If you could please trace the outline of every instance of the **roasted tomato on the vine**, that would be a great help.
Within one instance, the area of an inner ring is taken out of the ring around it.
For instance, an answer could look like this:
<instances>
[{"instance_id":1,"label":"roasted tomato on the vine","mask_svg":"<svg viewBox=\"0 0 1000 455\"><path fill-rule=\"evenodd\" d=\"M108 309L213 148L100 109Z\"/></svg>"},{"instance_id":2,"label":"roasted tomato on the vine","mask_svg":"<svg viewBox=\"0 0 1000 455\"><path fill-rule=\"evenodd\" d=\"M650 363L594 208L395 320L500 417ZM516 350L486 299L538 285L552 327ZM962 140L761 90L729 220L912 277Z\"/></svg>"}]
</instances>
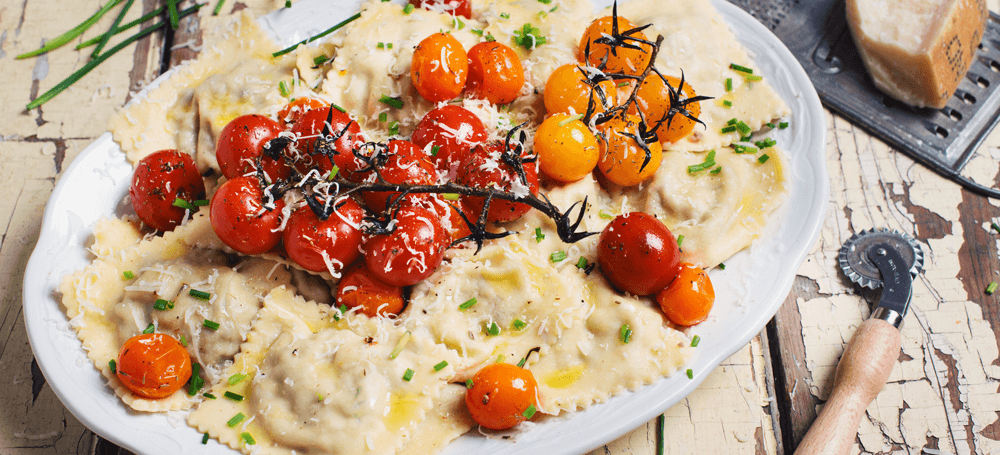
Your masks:
<instances>
[{"instance_id":1,"label":"roasted tomato on the vine","mask_svg":"<svg viewBox=\"0 0 1000 455\"><path fill-rule=\"evenodd\" d=\"M145 398L156 399L167 397L181 388L188 380L192 373L190 356L181 343L171 336L159 333L137 335L127 340L121 348L116 364L116 375L125 387L134 393Z\"/></svg>"},{"instance_id":2,"label":"roasted tomato on the vine","mask_svg":"<svg viewBox=\"0 0 1000 455\"><path fill-rule=\"evenodd\" d=\"M364 261L360 261L345 271L338 285L336 296L337 305L343 304L350 308L360 307L357 311L370 317L381 316L385 317L398 315L403 309L404 305L403 291L401 287L385 283L370 271Z\"/></svg>"},{"instance_id":3,"label":"roasted tomato on the vine","mask_svg":"<svg viewBox=\"0 0 1000 455\"><path fill-rule=\"evenodd\" d=\"M418 283L432 274L442 262L444 251L450 243L450 237L442 226L439 215L432 209L410 205L402 205L395 214L395 222L391 233L370 236L364 243L365 261L370 271L383 282L400 287L408 286Z\"/></svg>"},{"instance_id":4,"label":"roasted tomato on the vine","mask_svg":"<svg viewBox=\"0 0 1000 455\"><path fill-rule=\"evenodd\" d=\"M421 41L414 50L411 67L411 78L414 86L422 97L434 103L450 100L458 96L464 88L468 74L468 60L467 53L462 44L450 34L441 32L431 35Z\"/></svg>"},{"instance_id":5,"label":"roasted tomato on the vine","mask_svg":"<svg viewBox=\"0 0 1000 455\"><path fill-rule=\"evenodd\" d=\"M299 156L293 156L294 166L300 174L307 174L311 168L318 168L324 179L335 164L339 167L339 173L347 177L355 170L364 165L353 154L353 150L365 143L359 125L346 113L331 107L306 111L295 123L291 130L298 139L295 144ZM327 126L328 135L324 137L324 141L332 141L333 161L316 148L319 137Z\"/></svg>"},{"instance_id":6,"label":"roasted tomato on the vine","mask_svg":"<svg viewBox=\"0 0 1000 455\"><path fill-rule=\"evenodd\" d=\"M506 104L516 100L524 83L524 71L518 56L510 47L495 41L487 41L475 45L468 50L469 72L466 86L472 98L485 99L496 105Z\"/></svg>"},{"instance_id":7,"label":"roasted tomato on the vine","mask_svg":"<svg viewBox=\"0 0 1000 455\"><path fill-rule=\"evenodd\" d=\"M653 294L665 288L677 276L680 260L680 256L676 238L663 223L652 216L642 212L632 212L618 217L606 226L599 237L598 262L601 271L611 284L622 291L641 296Z\"/></svg>"},{"instance_id":8,"label":"roasted tomato on the vine","mask_svg":"<svg viewBox=\"0 0 1000 455\"><path fill-rule=\"evenodd\" d=\"M282 198L274 199L274 206L270 211L265 208L265 196L255 177L238 177L223 184L214 195L210 207L210 216L213 230L224 243L238 252L250 255L264 253L278 245L283 235L279 229L281 223L281 213L285 204Z\"/></svg>"},{"instance_id":9,"label":"roasted tomato on the vine","mask_svg":"<svg viewBox=\"0 0 1000 455\"><path fill-rule=\"evenodd\" d=\"M652 53L652 45L644 33L633 23L627 19L618 16L616 22L611 15L593 21L583 35L579 47L578 59L590 66L597 67L606 59L605 73L622 73L634 76L640 75L649 64ZM589 53L585 55L589 46Z\"/></svg>"},{"instance_id":10,"label":"roasted tomato on the vine","mask_svg":"<svg viewBox=\"0 0 1000 455\"><path fill-rule=\"evenodd\" d=\"M543 94L543 100L547 111L550 115L560 113L586 114L589 105L593 113L602 113L617 103L617 91L615 83L611 80L602 80L589 84L587 74L575 64L566 64L556 69L547 80Z\"/></svg>"},{"instance_id":11,"label":"roasted tomato on the vine","mask_svg":"<svg viewBox=\"0 0 1000 455\"><path fill-rule=\"evenodd\" d=\"M602 135L600 142L601 149L601 157L597 167L606 178L617 185L626 186L634 186L653 176L659 167L662 159L662 147L655 137L644 138L643 125L639 115L620 113L608 121L597 126Z\"/></svg>"},{"instance_id":12,"label":"roasted tomato on the vine","mask_svg":"<svg viewBox=\"0 0 1000 455\"><path fill-rule=\"evenodd\" d=\"M486 128L480 119L472 112L462 107L454 105L447 105L435 109L426 114L418 124L411 138L412 142L431 155L436 167L440 170L449 171L452 163L459 163L463 161L471 148L487 139Z\"/></svg>"},{"instance_id":13,"label":"roasted tomato on the vine","mask_svg":"<svg viewBox=\"0 0 1000 455\"><path fill-rule=\"evenodd\" d=\"M539 185L537 163L530 160L524 161L527 157L523 154L518 158L512 148L506 155L509 159L522 161L521 167L524 171L525 183L515 168L504 157L505 144L501 141L495 141L475 147L465 161L459 168L457 180L460 184L477 188L491 188L524 197L537 194ZM492 198L486 220L496 223L508 222L516 220L529 211L531 207L524 203ZM485 198L479 197L467 196L463 198L466 216L472 221L478 220L485 203Z\"/></svg>"},{"instance_id":14,"label":"roasted tomato on the vine","mask_svg":"<svg viewBox=\"0 0 1000 455\"><path fill-rule=\"evenodd\" d=\"M170 231L180 224L185 215L185 209L174 205L175 200L179 198L190 203L205 198L206 191L204 183L196 165L190 155L180 153L175 150L161 150L145 157L139 161L134 172L129 190L130 199L134 210L142 222L155 229L162 231Z\"/></svg>"},{"instance_id":15,"label":"roasted tomato on the vine","mask_svg":"<svg viewBox=\"0 0 1000 455\"><path fill-rule=\"evenodd\" d=\"M660 76L656 74L650 74L639 87L636 98L639 107L642 111L650 128L656 128L656 132L659 142L676 142L690 134L694 129L701 111L697 95L688 82L682 80L672 76ZM635 107L629 109L634 113Z\"/></svg>"},{"instance_id":16,"label":"roasted tomato on the vine","mask_svg":"<svg viewBox=\"0 0 1000 455\"><path fill-rule=\"evenodd\" d=\"M388 159L379 169L379 173L386 183L397 184L431 185L436 182L434 166L427 158L423 151L411 142L402 140L390 140L387 145ZM401 192L381 191L366 191L361 194L368 208L377 213L385 210L387 206L387 201L392 201L400 196ZM356 173L357 180L367 183L374 183L378 182L378 176L372 171ZM406 196L406 201L415 202L433 197L428 194L419 194L413 193Z\"/></svg>"},{"instance_id":17,"label":"roasted tomato on the vine","mask_svg":"<svg viewBox=\"0 0 1000 455\"><path fill-rule=\"evenodd\" d=\"M312 110L324 108L330 105L318 99L307 97L301 97L290 102L281 109L277 114L278 121L289 124L294 123L305 113Z\"/></svg>"},{"instance_id":18,"label":"roasted tomato on the vine","mask_svg":"<svg viewBox=\"0 0 1000 455\"><path fill-rule=\"evenodd\" d=\"M471 13L472 9L470 0L410 0L409 4L429 10L440 11L457 16L461 16L471 20Z\"/></svg>"},{"instance_id":19,"label":"roasted tomato on the vine","mask_svg":"<svg viewBox=\"0 0 1000 455\"><path fill-rule=\"evenodd\" d=\"M467 391L465 401L468 409L474 420L484 427L495 430L510 429L522 421L529 420L534 413L536 404L537 384L531 372L515 365L504 363L492 363L481 369L472 379L472 385Z\"/></svg>"},{"instance_id":20,"label":"roasted tomato on the vine","mask_svg":"<svg viewBox=\"0 0 1000 455\"><path fill-rule=\"evenodd\" d=\"M228 180L256 171L256 159L260 157L264 173L271 182L290 176L291 170L284 162L284 158L280 157L276 160L269 157L265 154L263 149L267 142L277 137L282 130L281 125L267 117L253 114L238 117L227 124L220 133L216 145L216 157L222 173Z\"/></svg>"},{"instance_id":21,"label":"roasted tomato on the vine","mask_svg":"<svg viewBox=\"0 0 1000 455\"><path fill-rule=\"evenodd\" d=\"M308 205L301 207L291 214L284 231L283 239L286 252L297 264L308 270L315 272L328 271L338 272L352 263L360 254L359 250L362 240L360 225L365 212L360 205L348 196L332 202L332 212L326 220L321 220Z\"/></svg>"},{"instance_id":22,"label":"roasted tomato on the vine","mask_svg":"<svg viewBox=\"0 0 1000 455\"><path fill-rule=\"evenodd\" d=\"M707 317L714 303L715 295L711 281L706 272L701 268L689 263L681 263L677 276L667 287L656 294L656 299L661 309L670 321L676 324L684 326L691 326L703 322Z\"/></svg>"}]
</instances>

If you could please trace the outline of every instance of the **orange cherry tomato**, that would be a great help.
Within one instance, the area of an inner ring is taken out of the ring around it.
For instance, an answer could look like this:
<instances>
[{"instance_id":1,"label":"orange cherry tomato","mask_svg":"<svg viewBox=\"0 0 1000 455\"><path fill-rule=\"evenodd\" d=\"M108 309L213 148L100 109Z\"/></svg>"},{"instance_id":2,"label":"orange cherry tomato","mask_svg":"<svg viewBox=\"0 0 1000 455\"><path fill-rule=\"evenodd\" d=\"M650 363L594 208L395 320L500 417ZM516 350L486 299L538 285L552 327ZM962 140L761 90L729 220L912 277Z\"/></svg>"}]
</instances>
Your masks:
<instances>
[{"instance_id":1,"label":"orange cherry tomato","mask_svg":"<svg viewBox=\"0 0 1000 455\"><path fill-rule=\"evenodd\" d=\"M656 294L656 299L667 318L674 323L683 326L691 326L703 322L707 317L714 303L715 295L711 281L706 272L701 268L689 263L681 263L677 276L668 286Z\"/></svg>"},{"instance_id":2,"label":"orange cherry tomato","mask_svg":"<svg viewBox=\"0 0 1000 455\"><path fill-rule=\"evenodd\" d=\"M543 99L546 109L550 115L558 113L569 113L572 109L573 113L582 114L587 112L588 105L593 99L594 113L600 113L617 104L617 91L614 82L610 80L601 81L592 87L587 82L586 73L575 64L568 64L557 68L547 80L543 94Z\"/></svg>"},{"instance_id":3,"label":"orange cherry tomato","mask_svg":"<svg viewBox=\"0 0 1000 455\"><path fill-rule=\"evenodd\" d=\"M598 126L603 136L600 141L601 149L601 159L598 163L598 167L604 176L613 183L623 186L634 186L651 177L659 168L662 158L662 147L656 140L646 140L646 149L635 138L641 138L640 124L642 120L635 114L621 114Z\"/></svg>"},{"instance_id":4,"label":"orange cherry tomato","mask_svg":"<svg viewBox=\"0 0 1000 455\"><path fill-rule=\"evenodd\" d=\"M606 16L593 21L582 36L578 52L578 59L590 66L599 68L602 60L607 59L604 73L622 73L635 76L642 73L649 64L653 45L642 42L649 40L641 30L632 30L638 28L632 22L619 16L615 22L611 16ZM605 42L609 40L619 41L617 47ZM625 46L634 46L639 48L630 48ZM617 22L617 28L612 27ZM585 56L589 47L589 54Z\"/></svg>"},{"instance_id":5,"label":"orange cherry tomato","mask_svg":"<svg viewBox=\"0 0 1000 455\"><path fill-rule=\"evenodd\" d=\"M496 430L508 429L527 419L526 414L532 414L528 409L536 405L537 384L531 372L515 365L504 363L492 363L481 369L473 378L472 387L468 389L465 400L469 411L475 421L484 427Z\"/></svg>"},{"instance_id":6,"label":"orange cherry tomato","mask_svg":"<svg viewBox=\"0 0 1000 455\"><path fill-rule=\"evenodd\" d=\"M418 44L414 51L411 67L411 79L418 92L427 100L435 103L452 99L458 96L465 87L468 74L468 57L466 51L460 42L451 35L446 33L437 33L427 37Z\"/></svg>"},{"instance_id":7,"label":"orange cherry tomato","mask_svg":"<svg viewBox=\"0 0 1000 455\"><path fill-rule=\"evenodd\" d=\"M568 114L556 114L544 120L537 130L535 136L534 149L539 158L539 170L549 177L560 182L574 182L591 173L596 166L600 155L600 150L597 138L581 120L572 120Z\"/></svg>"},{"instance_id":8,"label":"orange cherry tomato","mask_svg":"<svg viewBox=\"0 0 1000 455\"><path fill-rule=\"evenodd\" d=\"M516 100L524 84L524 73L519 56L508 46L495 41L491 42L482 42L472 47L468 52L469 63L467 85L471 97L481 99L485 98L495 105L506 104Z\"/></svg>"},{"instance_id":9,"label":"orange cherry tomato","mask_svg":"<svg viewBox=\"0 0 1000 455\"><path fill-rule=\"evenodd\" d=\"M318 99L307 97L298 98L284 106L277 114L278 121L287 124L295 123L305 112L316 109L328 107L328 104Z\"/></svg>"},{"instance_id":10,"label":"orange cherry tomato","mask_svg":"<svg viewBox=\"0 0 1000 455\"><path fill-rule=\"evenodd\" d=\"M155 399L166 397L177 391L188 381L192 373L190 356L184 347L172 336L159 333L136 335L125 342L120 351L116 366L116 375L123 385L135 394L146 398Z\"/></svg>"},{"instance_id":11,"label":"orange cherry tomato","mask_svg":"<svg viewBox=\"0 0 1000 455\"><path fill-rule=\"evenodd\" d=\"M386 284L377 278L367 267L364 261L360 261L345 271L339 283L336 296L338 306L342 304L350 308L360 307L359 312L370 317L381 316L385 317L398 315L403 309L404 303L401 287Z\"/></svg>"},{"instance_id":12,"label":"orange cherry tomato","mask_svg":"<svg viewBox=\"0 0 1000 455\"><path fill-rule=\"evenodd\" d=\"M690 134L693 130L697 122L689 117L697 118L701 113L700 104L697 100L693 100L697 95L692 87L685 80L681 88L681 79L671 76L665 76L661 77L655 74L650 74L639 87L636 97L638 104L651 128L655 128L658 139L662 142L676 142ZM635 114L635 108L631 107L630 111Z\"/></svg>"}]
</instances>

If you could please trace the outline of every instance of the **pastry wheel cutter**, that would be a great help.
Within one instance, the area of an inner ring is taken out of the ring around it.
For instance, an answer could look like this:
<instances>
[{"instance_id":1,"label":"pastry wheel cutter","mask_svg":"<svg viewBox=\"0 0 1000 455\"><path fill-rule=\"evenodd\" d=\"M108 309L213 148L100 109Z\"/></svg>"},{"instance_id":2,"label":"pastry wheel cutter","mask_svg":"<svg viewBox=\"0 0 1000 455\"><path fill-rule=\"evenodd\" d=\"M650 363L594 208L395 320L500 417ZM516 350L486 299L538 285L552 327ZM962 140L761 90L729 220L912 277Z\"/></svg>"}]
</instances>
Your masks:
<instances>
[{"instance_id":1,"label":"pastry wheel cutter","mask_svg":"<svg viewBox=\"0 0 1000 455\"><path fill-rule=\"evenodd\" d=\"M919 245L910 237L898 231L885 229L872 229L855 234L841 248L838 261L843 272L852 281L863 287L882 290L876 307L869 318L857 328L837 367L833 389L826 404L796 450L795 455L830 454L845 455L855 440L860 420L869 404L882 389L899 355L901 343L899 329L911 301L913 280L923 268L923 253Z\"/></svg>"}]
</instances>

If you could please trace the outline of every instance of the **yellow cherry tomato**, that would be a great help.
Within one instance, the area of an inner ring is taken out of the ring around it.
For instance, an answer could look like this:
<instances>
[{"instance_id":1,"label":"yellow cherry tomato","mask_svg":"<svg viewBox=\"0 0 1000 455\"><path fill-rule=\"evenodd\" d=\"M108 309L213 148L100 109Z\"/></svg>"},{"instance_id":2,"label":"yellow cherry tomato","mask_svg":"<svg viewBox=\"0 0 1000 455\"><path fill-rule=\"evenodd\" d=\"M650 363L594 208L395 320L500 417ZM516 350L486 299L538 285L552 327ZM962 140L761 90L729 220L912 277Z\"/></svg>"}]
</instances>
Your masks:
<instances>
[{"instance_id":1,"label":"yellow cherry tomato","mask_svg":"<svg viewBox=\"0 0 1000 455\"><path fill-rule=\"evenodd\" d=\"M605 73L622 73L630 75L640 75L649 64L652 50L652 45L644 43L649 41L645 34L640 30L631 31L638 27L626 18L618 17L614 22L611 15L594 20L582 36L578 52L578 59L590 66L599 67L603 59L607 59L606 65L604 69ZM617 41L617 45L607 44L608 40ZM612 26L617 22L617 30ZM589 44L589 55L587 53Z\"/></svg>"},{"instance_id":2,"label":"yellow cherry tomato","mask_svg":"<svg viewBox=\"0 0 1000 455\"><path fill-rule=\"evenodd\" d=\"M697 95L693 88L685 81L681 84L681 79L671 76L661 76L651 73L643 82L636 95L637 102L651 128L655 127L658 139L662 142L676 142L684 138L692 132L697 122L689 117L697 118L701 113L700 105L697 100L693 100ZM635 107L629 109L635 114Z\"/></svg>"},{"instance_id":3,"label":"yellow cherry tomato","mask_svg":"<svg viewBox=\"0 0 1000 455\"><path fill-rule=\"evenodd\" d=\"M598 126L602 136L600 141L601 149L601 158L597 166L603 175L613 183L623 186L634 186L651 177L659 168L662 158L662 150L660 144L654 140L646 142L645 149L636 138L642 140L639 129L641 119L636 115L623 113L615 116L610 120Z\"/></svg>"},{"instance_id":4,"label":"yellow cherry tomato","mask_svg":"<svg viewBox=\"0 0 1000 455\"><path fill-rule=\"evenodd\" d=\"M560 182L571 182L579 180L594 170L600 156L600 148L596 137L582 121L565 114L556 114L546 119L538 128L535 135L534 149L539 157L539 167L542 172L549 177Z\"/></svg>"},{"instance_id":5,"label":"yellow cherry tomato","mask_svg":"<svg viewBox=\"0 0 1000 455\"><path fill-rule=\"evenodd\" d=\"M600 113L617 104L617 92L614 82L610 80L601 81L594 86L588 85L586 73L574 64L568 64L557 68L547 80L543 95L543 99L547 112L551 114L572 112L578 114L587 113L588 104L593 100L595 113Z\"/></svg>"}]
</instances>

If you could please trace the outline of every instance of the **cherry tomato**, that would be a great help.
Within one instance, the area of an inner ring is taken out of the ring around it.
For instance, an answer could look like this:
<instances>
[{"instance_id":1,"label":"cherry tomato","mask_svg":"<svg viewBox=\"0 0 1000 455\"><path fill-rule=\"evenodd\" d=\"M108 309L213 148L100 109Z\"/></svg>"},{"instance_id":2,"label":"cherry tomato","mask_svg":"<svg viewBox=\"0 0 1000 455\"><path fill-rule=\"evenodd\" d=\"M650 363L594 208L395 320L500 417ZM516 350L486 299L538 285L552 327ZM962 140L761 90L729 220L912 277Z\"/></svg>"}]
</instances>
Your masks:
<instances>
[{"instance_id":1,"label":"cherry tomato","mask_svg":"<svg viewBox=\"0 0 1000 455\"><path fill-rule=\"evenodd\" d=\"M500 157L505 144L499 140L476 146L458 170L457 181L461 184L477 188L493 188L507 192L516 192L515 187L522 191L527 189L532 194L537 194L539 185L536 162L523 163L527 185L522 182L516 170ZM498 223L514 221L529 211L531 207L526 204L499 199L492 199L486 219L491 222ZM477 220L484 207L485 198L468 196L463 198L466 215L471 221Z\"/></svg>"},{"instance_id":2,"label":"cherry tomato","mask_svg":"<svg viewBox=\"0 0 1000 455\"><path fill-rule=\"evenodd\" d=\"M710 279L703 269L689 263L681 263L676 278L665 288L656 294L656 299L667 318L677 325L690 326L703 322L707 317L714 303L715 293Z\"/></svg>"},{"instance_id":3,"label":"cherry tomato","mask_svg":"<svg viewBox=\"0 0 1000 455\"><path fill-rule=\"evenodd\" d=\"M524 416L528 408L536 405L537 384L531 372L515 365L504 363L492 363L481 369L472 379L472 387L468 389L465 399L467 407L474 420L484 427L495 430L509 429L528 418Z\"/></svg>"},{"instance_id":4,"label":"cherry tomato","mask_svg":"<svg viewBox=\"0 0 1000 455\"><path fill-rule=\"evenodd\" d=\"M435 11L439 11L457 16L461 16L471 20L471 0L410 0L409 4L429 10Z\"/></svg>"},{"instance_id":5,"label":"cherry tomato","mask_svg":"<svg viewBox=\"0 0 1000 455\"><path fill-rule=\"evenodd\" d=\"M681 79L671 76L659 76L651 73L639 87L636 97L638 104L651 128L656 128L658 140L662 142L676 142L690 134L697 123L683 113L687 112L691 116L697 118L701 112L699 101L687 101L697 96L693 88L684 80L683 91L680 88ZM671 86L674 91L680 90L677 96L672 96ZM634 113L635 107L629 109Z\"/></svg>"},{"instance_id":6,"label":"cherry tomato","mask_svg":"<svg viewBox=\"0 0 1000 455\"><path fill-rule=\"evenodd\" d=\"M601 158L598 163L598 167L603 175L613 183L623 186L634 186L651 177L659 168L662 158L662 148L658 141L652 138L646 140L646 150L637 139L642 137L641 120L637 115L623 113L615 116L611 120L597 126L603 137L599 141L601 148Z\"/></svg>"},{"instance_id":7,"label":"cherry tomato","mask_svg":"<svg viewBox=\"0 0 1000 455\"><path fill-rule=\"evenodd\" d=\"M585 123L580 120L571 120L568 114L555 114L544 120L535 133L534 150L539 158L538 166L542 173L555 180L562 182L573 182L581 179L592 172L596 166L600 156L600 149L598 140Z\"/></svg>"},{"instance_id":8,"label":"cherry tomato","mask_svg":"<svg viewBox=\"0 0 1000 455\"><path fill-rule=\"evenodd\" d=\"M172 205L178 197L188 202L204 199L206 192L204 182L192 157L174 150L161 150L145 157L139 161L134 172L129 190L130 199L134 210L142 222L155 229L162 231L171 231L183 221L186 209Z\"/></svg>"},{"instance_id":9,"label":"cherry tomato","mask_svg":"<svg viewBox=\"0 0 1000 455\"><path fill-rule=\"evenodd\" d=\"M256 158L263 156L263 147L270 140L276 138L282 130L281 125L267 117L252 114L238 117L226 125L220 133L216 146L216 157L223 175L229 180L256 171ZM270 182L290 176L291 170L285 163L281 156L277 161L265 155L261 158L264 171Z\"/></svg>"},{"instance_id":10,"label":"cherry tomato","mask_svg":"<svg viewBox=\"0 0 1000 455\"><path fill-rule=\"evenodd\" d=\"M334 201L334 212L325 220L320 220L309 206L302 206L290 216L283 234L284 246L289 256L299 265L308 270L315 272L328 271L327 260L335 272L342 270L360 255L359 248L362 241L362 235L359 227L365 211L351 198L343 198Z\"/></svg>"},{"instance_id":11,"label":"cherry tomato","mask_svg":"<svg viewBox=\"0 0 1000 455\"><path fill-rule=\"evenodd\" d=\"M339 173L347 177L362 165L353 154L353 150L360 147L364 143L364 139L360 132L360 128L356 122L351 119L349 115L334 108L328 108L316 109L305 112L293 125L291 131L298 139L295 144L298 154L295 158L294 165L300 174L307 174L311 168L317 168L324 178L335 164L339 167ZM323 131L329 119L329 138L337 138L333 142L333 161L314 148L318 137ZM347 127L345 134L340 134Z\"/></svg>"},{"instance_id":12,"label":"cherry tomato","mask_svg":"<svg viewBox=\"0 0 1000 455\"><path fill-rule=\"evenodd\" d=\"M167 397L180 389L192 375L192 370L190 356L184 347L174 338L168 335L159 333L137 335L129 339L123 344L116 362L116 375L123 385L135 394L146 398L155 399Z\"/></svg>"},{"instance_id":13,"label":"cherry tomato","mask_svg":"<svg viewBox=\"0 0 1000 455\"><path fill-rule=\"evenodd\" d=\"M445 227L451 237L452 242L466 237L472 233L470 229L459 213L463 210L463 199L458 199L460 200L448 202L447 215L449 225ZM469 220L474 222L476 220Z\"/></svg>"},{"instance_id":14,"label":"cherry tomato","mask_svg":"<svg viewBox=\"0 0 1000 455\"><path fill-rule=\"evenodd\" d=\"M368 269L365 263L362 261L346 269L338 285L336 296L337 304L342 304L350 308L360 307L359 312L370 317L382 316L386 317L398 315L403 309L404 303L402 287L386 284Z\"/></svg>"},{"instance_id":15,"label":"cherry tomato","mask_svg":"<svg viewBox=\"0 0 1000 455\"><path fill-rule=\"evenodd\" d=\"M439 215L431 209L410 205L402 205L396 215L396 225L392 233L371 236L364 242L365 262L373 274L382 281L388 284L403 287L415 284L431 275L441 263L444 252L449 243L449 236L442 226Z\"/></svg>"},{"instance_id":16,"label":"cherry tomato","mask_svg":"<svg viewBox=\"0 0 1000 455\"><path fill-rule=\"evenodd\" d=\"M635 76L641 74L649 64L652 50L652 45L637 40L649 41L645 34L641 31L628 32L638 27L633 22L619 16L617 20L617 34L613 28L614 21L611 16L606 16L593 21L583 35L579 46L578 57L579 61L584 62L590 66L598 67L603 59L608 58L604 69L604 73L622 73ZM620 41L626 44L638 46L640 49L632 49L617 45L613 50L610 44L594 42L603 37L609 37ZM590 55L585 55L589 43Z\"/></svg>"},{"instance_id":17,"label":"cherry tomato","mask_svg":"<svg viewBox=\"0 0 1000 455\"><path fill-rule=\"evenodd\" d=\"M468 51L469 71L466 85L472 98L485 99L496 105L511 103L517 98L524 84L524 71L518 56L509 46L494 41L492 42L482 42L475 45Z\"/></svg>"},{"instance_id":18,"label":"cherry tomato","mask_svg":"<svg viewBox=\"0 0 1000 455\"><path fill-rule=\"evenodd\" d=\"M453 105L447 105L435 109L426 114L418 124L411 138L414 143L425 151L430 153L437 169L448 172L453 164L462 163L471 148L487 139L485 126L479 118L472 112L462 107Z\"/></svg>"},{"instance_id":19,"label":"cherry tomato","mask_svg":"<svg viewBox=\"0 0 1000 455\"><path fill-rule=\"evenodd\" d=\"M294 100L287 104L277 114L278 121L283 123L290 124L294 123L307 111L328 107L328 104L318 99L307 97L302 97Z\"/></svg>"},{"instance_id":20,"label":"cherry tomato","mask_svg":"<svg viewBox=\"0 0 1000 455\"><path fill-rule=\"evenodd\" d=\"M265 197L255 177L238 177L223 184L214 195L210 207L211 224L215 233L224 243L238 252L249 255L265 253L279 244L283 234L278 230L281 224L281 213L285 203L281 198L274 201L275 207L269 211L264 209Z\"/></svg>"},{"instance_id":21,"label":"cherry tomato","mask_svg":"<svg viewBox=\"0 0 1000 455\"><path fill-rule=\"evenodd\" d=\"M676 239L664 224L652 216L642 212L634 212L620 215L607 225L600 235L598 251L598 264L605 277L618 289L631 294L642 296L653 294L666 287L678 273L680 255Z\"/></svg>"},{"instance_id":22,"label":"cherry tomato","mask_svg":"<svg viewBox=\"0 0 1000 455\"><path fill-rule=\"evenodd\" d=\"M543 94L543 100L547 111L550 115L558 113L566 113L583 114L587 112L588 106L593 99L594 113L600 113L617 104L617 90L614 82L610 80L603 80L592 86L587 83L586 73L574 64L566 64L556 69L547 80Z\"/></svg>"},{"instance_id":23,"label":"cherry tomato","mask_svg":"<svg viewBox=\"0 0 1000 455\"><path fill-rule=\"evenodd\" d=\"M461 93L465 86L468 73L468 59L466 51L460 42L450 34L444 33L437 33L427 37L418 44L413 53L411 68L411 79L419 94L429 101L436 103L453 99Z\"/></svg>"},{"instance_id":24,"label":"cherry tomato","mask_svg":"<svg viewBox=\"0 0 1000 455\"><path fill-rule=\"evenodd\" d=\"M387 145L389 157L385 164L379 168L379 172L385 181L392 184L407 184L430 185L435 183L435 169L423 151L411 142L400 140L390 140ZM368 208L375 212L383 212L387 206L387 201L394 200L402 193L386 191L376 192L369 191L361 194ZM373 172L368 171L356 174L365 183L377 183L378 176ZM405 199L415 203L433 196L427 194L408 194Z\"/></svg>"}]
</instances>

